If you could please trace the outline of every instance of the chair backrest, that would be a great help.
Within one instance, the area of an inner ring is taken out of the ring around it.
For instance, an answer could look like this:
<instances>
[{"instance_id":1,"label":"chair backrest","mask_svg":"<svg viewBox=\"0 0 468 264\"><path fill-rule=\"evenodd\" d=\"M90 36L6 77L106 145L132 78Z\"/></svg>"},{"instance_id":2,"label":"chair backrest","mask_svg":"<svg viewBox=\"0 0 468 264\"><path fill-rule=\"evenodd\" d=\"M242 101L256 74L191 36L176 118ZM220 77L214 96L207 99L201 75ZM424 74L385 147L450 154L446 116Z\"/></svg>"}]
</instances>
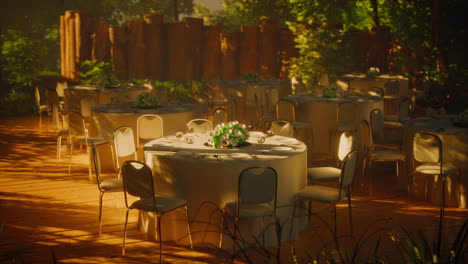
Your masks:
<instances>
[{"instance_id":1,"label":"chair backrest","mask_svg":"<svg viewBox=\"0 0 468 264\"><path fill-rule=\"evenodd\" d=\"M142 115L137 119L137 147L151 140L156 139L163 137L163 119L159 115L153 114L148 114Z\"/></svg>"},{"instance_id":2,"label":"chair backrest","mask_svg":"<svg viewBox=\"0 0 468 264\"><path fill-rule=\"evenodd\" d=\"M96 179L97 184L99 189L101 190L100 184L101 182L100 178L101 166L99 152L94 142L91 143L92 147L92 154L94 166Z\"/></svg>"},{"instance_id":3,"label":"chair backrest","mask_svg":"<svg viewBox=\"0 0 468 264\"><path fill-rule=\"evenodd\" d=\"M283 136L288 137L294 137L294 125L288 121L282 120L272 121L270 128L270 131L275 135Z\"/></svg>"},{"instance_id":4,"label":"chair backrest","mask_svg":"<svg viewBox=\"0 0 468 264\"><path fill-rule=\"evenodd\" d=\"M293 101L286 99L279 99L276 105L276 119L279 120L285 120L293 123L293 125L296 121L296 113L295 104Z\"/></svg>"},{"instance_id":5,"label":"chair backrest","mask_svg":"<svg viewBox=\"0 0 468 264\"><path fill-rule=\"evenodd\" d=\"M401 122L406 120L409 118L410 108L410 102L411 104L410 98L405 98L407 99L403 99L399 104L398 113L398 119L397 121Z\"/></svg>"},{"instance_id":6,"label":"chair backrest","mask_svg":"<svg viewBox=\"0 0 468 264\"><path fill-rule=\"evenodd\" d=\"M384 89L383 89L379 87L371 87L368 92L369 95L375 96L383 98L385 96L385 92Z\"/></svg>"},{"instance_id":7,"label":"chair backrest","mask_svg":"<svg viewBox=\"0 0 468 264\"><path fill-rule=\"evenodd\" d=\"M69 135L72 137L85 137L87 136L87 132L85 126L85 122L83 117L80 113L75 111L72 111L67 114L68 125Z\"/></svg>"},{"instance_id":8,"label":"chair backrest","mask_svg":"<svg viewBox=\"0 0 468 264\"><path fill-rule=\"evenodd\" d=\"M373 142L380 141L382 141L384 137L383 130L384 132L384 119L383 114L381 109L375 108L370 113L370 122L371 134Z\"/></svg>"},{"instance_id":9,"label":"chair backrest","mask_svg":"<svg viewBox=\"0 0 468 264\"><path fill-rule=\"evenodd\" d=\"M212 125L215 126L222 123L226 123L229 121L229 117L228 113L225 108L221 107L219 107L212 111L211 118Z\"/></svg>"},{"instance_id":10,"label":"chair backrest","mask_svg":"<svg viewBox=\"0 0 468 264\"><path fill-rule=\"evenodd\" d=\"M40 91L38 87L33 88L35 89L34 93L36 106L38 109L39 110L41 104L40 103L41 98Z\"/></svg>"},{"instance_id":11,"label":"chair backrest","mask_svg":"<svg viewBox=\"0 0 468 264\"><path fill-rule=\"evenodd\" d=\"M415 134L413 138L413 155L415 160L419 162L438 163L442 163L442 142L440 138L436 135L429 133L424 132L420 132Z\"/></svg>"},{"instance_id":12,"label":"chair backrest","mask_svg":"<svg viewBox=\"0 0 468 264\"><path fill-rule=\"evenodd\" d=\"M134 160L130 160L123 163L122 168L122 175L126 206L128 209L128 202L127 193L133 196L143 198L153 198L153 203L156 207L156 201L154 185L153 177L152 172L148 165L144 163Z\"/></svg>"},{"instance_id":13,"label":"chair backrest","mask_svg":"<svg viewBox=\"0 0 468 264\"><path fill-rule=\"evenodd\" d=\"M354 178L356 166L357 155L357 151L353 151L349 153L348 153L343 162L343 167L341 171L340 188L341 189L342 189L352 184Z\"/></svg>"},{"instance_id":14,"label":"chair backrest","mask_svg":"<svg viewBox=\"0 0 468 264\"><path fill-rule=\"evenodd\" d=\"M84 97L80 99L80 109L82 116L86 118L91 116L92 111L92 107L96 104L94 98L90 97Z\"/></svg>"},{"instance_id":15,"label":"chair backrest","mask_svg":"<svg viewBox=\"0 0 468 264\"><path fill-rule=\"evenodd\" d=\"M60 130L60 114L58 108L59 107L55 104L53 104L52 107L52 117L53 121L54 129L56 132Z\"/></svg>"},{"instance_id":16,"label":"chair backrest","mask_svg":"<svg viewBox=\"0 0 468 264\"><path fill-rule=\"evenodd\" d=\"M273 202L276 207L277 185L277 174L276 170L271 167L259 166L254 166L246 168L242 171L239 177L238 194L238 204L268 203Z\"/></svg>"},{"instance_id":17,"label":"chair backrest","mask_svg":"<svg viewBox=\"0 0 468 264\"><path fill-rule=\"evenodd\" d=\"M338 103L336 114L336 123L347 123L356 122L357 116L357 104L353 102L343 102L339 104Z\"/></svg>"},{"instance_id":18,"label":"chair backrest","mask_svg":"<svg viewBox=\"0 0 468 264\"><path fill-rule=\"evenodd\" d=\"M117 168L121 168L121 166L125 161L130 160L136 160L137 156L134 136L132 128L123 126L118 128L114 132L114 145L116 161Z\"/></svg>"},{"instance_id":19,"label":"chair backrest","mask_svg":"<svg viewBox=\"0 0 468 264\"><path fill-rule=\"evenodd\" d=\"M373 144L371 135L369 123L365 120L363 120L360 122L361 142L362 150L366 153L369 151Z\"/></svg>"},{"instance_id":20,"label":"chair backrest","mask_svg":"<svg viewBox=\"0 0 468 264\"><path fill-rule=\"evenodd\" d=\"M353 150L355 149L355 135L352 133L347 131L342 133L340 137L338 150L337 154L339 161L343 161L346 156Z\"/></svg>"},{"instance_id":21,"label":"chair backrest","mask_svg":"<svg viewBox=\"0 0 468 264\"><path fill-rule=\"evenodd\" d=\"M63 98L64 96L64 89L68 87L68 83L65 81L63 82L57 82L56 87L56 92L58 96L59 97Z\"/></svg>"},{"instance_id":22,"label":"chair backrest","mask_svg":"<svg viewBox=\"0 0 468 264\"><path fill-rule=\"evenodd\" d=\"M268 89L266 93L266 109L268 113L274 113L276 110L276 105L279 99L279 96L278 89L270 88L272 89Z\"/></svg>"},{"instance_id":23,"label":"chair backrest","mask_svg":"<svg viewBox=\"0 0 468 264\"><path fill-rule=\"evenodd\" d=\"M207 119L193 119L187 123L187 132L192 133L196 133L212 131L213 129L212 123Z\"/></svg>"}]
</instances>

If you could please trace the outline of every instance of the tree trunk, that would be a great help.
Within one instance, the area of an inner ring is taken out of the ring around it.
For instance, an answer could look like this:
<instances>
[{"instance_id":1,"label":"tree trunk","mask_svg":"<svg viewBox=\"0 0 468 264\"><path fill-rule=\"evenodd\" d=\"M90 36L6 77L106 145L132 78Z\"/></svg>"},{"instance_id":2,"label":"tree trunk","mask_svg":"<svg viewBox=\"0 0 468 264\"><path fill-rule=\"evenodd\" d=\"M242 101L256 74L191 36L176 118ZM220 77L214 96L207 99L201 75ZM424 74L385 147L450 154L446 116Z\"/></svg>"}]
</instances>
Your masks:
<instances>
[{"instance_id":1,"label":"tree trunk","mask_svg":"<svg viewBox=\"0 0 468 264\"><path fill-rule=\"evenodd\" d=\"M378 9L378 5L377 0L370 0L372 8L373 18L372 16L375 25L380 26L379 15Z\"/></svg>"}]
</instances>

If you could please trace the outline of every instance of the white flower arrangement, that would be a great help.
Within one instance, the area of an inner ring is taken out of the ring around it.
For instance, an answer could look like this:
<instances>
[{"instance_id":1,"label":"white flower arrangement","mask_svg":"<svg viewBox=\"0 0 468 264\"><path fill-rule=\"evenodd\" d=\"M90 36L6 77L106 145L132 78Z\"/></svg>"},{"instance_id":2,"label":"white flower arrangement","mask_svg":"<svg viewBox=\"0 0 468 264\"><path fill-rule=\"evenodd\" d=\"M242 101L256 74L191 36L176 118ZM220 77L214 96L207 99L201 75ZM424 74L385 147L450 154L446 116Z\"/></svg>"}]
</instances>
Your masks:
<instances>
[{"instance_id":1,"label":"white flower arrangement","mask_svg":"<svg viewBox=\"0 0 468 264\"><path fill-rule=\"evenodd\" d=\"M241 124L237 121L233 121L226 124L222 123L216 126L213 131L213 137L209 140L208 145L216 148L231 147L236 147L241 145L246 144L249 137L249 133L247 132L245 124Z\"/></svg>"},{"instance_id":2,"label":"white flower arrangement","mask_svg":"<svg viewBox=\"0 0 468 264\"><path fill-rule=\"evenodd\" d=\"M366 77L369 78L374 78L381 74L381 73L379 69L380 68L374 67L370 67L366 74Z\"/></svg>"},{"instance_id":3,"label":"white flower arrangement","mask_svg":"<svg viewBox=\"0 0 468 264\"><path fill-rule=\"evenodd\" d=\"M330 98L340 98L344 97L344 92L340 86L336 83L332 83L323 89L323 97Z\"/></svg>"}]
</instances>

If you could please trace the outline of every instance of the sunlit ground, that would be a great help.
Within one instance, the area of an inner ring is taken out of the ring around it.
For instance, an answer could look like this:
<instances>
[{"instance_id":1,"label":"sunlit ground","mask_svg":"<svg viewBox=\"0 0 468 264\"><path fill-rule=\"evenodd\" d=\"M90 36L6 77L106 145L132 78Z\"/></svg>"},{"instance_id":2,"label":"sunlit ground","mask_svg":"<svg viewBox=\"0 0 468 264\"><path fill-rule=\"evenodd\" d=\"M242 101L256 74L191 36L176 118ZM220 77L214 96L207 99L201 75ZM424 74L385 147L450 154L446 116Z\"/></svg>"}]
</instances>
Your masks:
<instances>
[{"instance_id":1,"label":"sunlit ground","mask_svg":"<svg viewBox=\"0 0 468 264\"><path fill-rule=\"evenodd\" d=\"M148 240L137 228L138 213L133 211L130 215L126 257L121 257L121 248L125 210L122 194L105 194L104 199L103 233L99 237L98 228L98 190L95 184L89 180L85 151L73 157L71 169L69 173L69 156L65 154L60 162L55 159L56 138L50 121L47 131L47 122L43 122L43 130L38 130L38 118L21 118L0 120L0 220L5 224L0 234L0 261L11 250L18 250L24 254L18 258L26 263L65 263L157 263L159 259L159 243ZM401 263L401 257L396 244L391 241L389 234L393 232L400 235L403 227L410 231L422 230L430 242L435 241L438 221L439 207L427 201L407 201L406 192L397 187L393 166L379 163L373 171L376 181L373 198L367 195L367 178L359 179L353 201L354 240L349 238L350 230L348 222L348 207L345 202L338 206L338 230L341 252L350 252L359 239L365 241L358 257L364 260L368 260L377 243L380 243L378 257L390 263ZM299 263L305 263L310 259L308 255L317 256L319 251L331 245L332 237L329 231L333 226L333 213L329 206L314 203L312 220L306 230L301 233L297 241L283 243L281 250L282 263L294 263L290 248L295 248ZM228 253L213 247L196 245L194 250L168 242L163 244L163 260L168 263L231 263ZM447 208L444 235L446 248L450 245L463 221L468 215L468 210ZM254 253L250 253L256 263L263 263L264 258Z\"/></svg>"}]
</instances>

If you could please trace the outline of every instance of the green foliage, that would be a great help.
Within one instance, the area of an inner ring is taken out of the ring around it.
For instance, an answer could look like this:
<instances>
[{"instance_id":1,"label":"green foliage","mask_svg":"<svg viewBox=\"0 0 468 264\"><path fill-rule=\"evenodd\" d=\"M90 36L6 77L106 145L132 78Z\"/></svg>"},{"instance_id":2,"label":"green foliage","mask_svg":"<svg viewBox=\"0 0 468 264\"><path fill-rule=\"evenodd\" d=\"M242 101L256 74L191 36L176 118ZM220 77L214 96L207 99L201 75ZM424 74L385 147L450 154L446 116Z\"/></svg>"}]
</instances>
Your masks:
<instances>
[{"instance_id":1,"label":"green foliage","mask_svg":"<svg viewBox=\"0 0 468 264\"><path fill-rule=\"evenodd\" d=\"M342 74L348 71L352 62L350 57L348 35L339 30L331 30L323 26L317 27L307 26L301 23L288 23L289 27L296 35L295 40L300 56L296 58L291 58L289 66L289 78L298 77L310 88L321 85L319 82L322 75L327 74L332 81Z\"/></svg>"},{"instance_id":2,"label":"green foliage","mask_svg":"<svg viewBox=\"0 0 468 264\"><path fill-rule=\"evenodd\" d=\"M159 105L159 102L155 95L145 92L138 96L137 101L137 106L140 107L154 107Z\"/></svg>"},{"instance_id":3,"label":"green foliage","mask_svg":"<svg viewBox=\"0 0 468 264\"><path fill-rule=\"evenodd\" d=\"M242 80L249 83L255 83L261 80L259 74L252 72L247 72L242 76Z\"/></svg>"},{"instance_id":4,"label":"green foliage","mask_svg":"<svg viewBox=\"0 0 468 264\"><path fill-rule=\"evenodd\" d=\"M32 92L24 91L20 89L14 89L9 91L7 95L3 97L0 97L0 116L3 117L21 116L34 114L36 110L35 107L35 102L34 97Z\"/></svg>"},{"instance_id":5,"label":"green foliage","mask_svg":"<svg viewBox=\"0 0 468 264\"><path fill-rule=\"evenodd\" d=\"M80 75L80 79L83 83L91 85L96 85L100 87L109 88L114 88L119 85L119 81L115 75L112 70L112 61L105 62L101 62L86 60L81 63Z\"/></svg>"},{"instance_id":6,"label":"green foliage","mask_svg":"<svg viewBox=\"0 0 468 264\"><path fill-rule=\"evenodd\" d=\"M16 30L9 29L2 37L3 44L2 53L2 67L5 74L5 78L13 87L31 89L36 79L36 75L42 67L40 59L40 55L45 52L45 48L39 40L30 38L21 32Z\"/></svg>"}]
</instances>

